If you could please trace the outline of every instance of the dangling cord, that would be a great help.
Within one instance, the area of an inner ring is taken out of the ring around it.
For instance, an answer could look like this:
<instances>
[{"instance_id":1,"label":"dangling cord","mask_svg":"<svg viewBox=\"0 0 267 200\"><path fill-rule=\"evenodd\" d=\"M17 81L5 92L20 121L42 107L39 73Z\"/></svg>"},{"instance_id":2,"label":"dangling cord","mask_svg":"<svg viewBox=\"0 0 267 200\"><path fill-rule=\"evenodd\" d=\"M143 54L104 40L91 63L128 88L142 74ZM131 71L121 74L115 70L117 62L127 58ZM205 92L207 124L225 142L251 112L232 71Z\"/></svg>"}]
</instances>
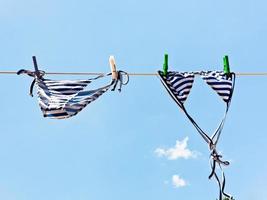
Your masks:
<instances>
[{"instance_id":1,"label":"dangling cord","mask_svg":"<svg viewBox=\"0 0 267 200\"><path fill-rule=\"evenodd\" d=\"M232 196L224 192L226 179L225 176L224 172L222 170L222 178L223 182L222 183L222 193L228 200L232 200L234 198Z\"/></svg>"},{"instance_id":2,"label":"dangling cord","mask_svg":"<svg viewBox=\"0 0 267 200\"><path fill-rule=\"evenodd\" d=\"M223 195L221 189L221 184L219 179L216 173L214 173L214 175L218 183L219 187L219 200L223 200L222 197Z\"/></svg>"},{"instance_id":3,"label":"dangling cord","mask_svg":"<svg viewBox=\"0 0 267 200\"><path fill-rule=\"evenodd\" d=\"M232 87L231 89L229 98L227 102L226 103L226 109L223 119L217 129L214 133L211 138L213 143L216 145L217 144L221 133L225 122L228 111L231 103L233 91L234 91L235 83L235 73L231 73L231 74L227 76L232 76L228 78L231 78L232 82Z\"/></svg>"},{"instance_id":4,"label":"dangling cord","mask_svg":"<svg viewBox=\"0 0 267 200\"><path fill-rule=\"evenodd\" d=\"M129 76L127 72L119 70L118 72L117 70L118 75L116 80L115 78L112 82L112 84L114 84L113 88L110 90L113 91L117 88L117 85L119 82L118 91L121 92L122 85L127 85L129 81ZM123 76L127 77L126 78L126 81L122 80L124 79Z\"/></svg>"},{"instance_id":5,"label":"dangling cord","mask_svg":"<svg viewBox=\"0 0 267 200\"><path fill-rule=\"evenodd\" d=\"M222 131L223 129L226 118L227 113L228 111L228 107L227 107L224 117L217 129L215 131L211 138L213 144L216 145L217 145L218 142Z\"/></svg>"},{"instance_id":6,"label":"dangling cord","mask_svg":"<svg viewBox=\"0 0 267 200\"><path fill-rule=\"evenodd\" d=\"M209 179L211 179L214 175L216 179L220 190L219 197L220 200L222 200L222 198L223 196L227 198L227 200L229 200L234 199L230 195L224 192L225 186L225 177L224 172L221 166L221 164L226 165L226 166L230 164L228 161L223 161L219 158L223 157L217 153L216 150L217 149L213 149L211 156L210 162L212 170L211 174L209 175ZM216 167L217 163L219 165L220 169L222 172L222 184L218 177L217 173L216 172Z\"/></svg>"},{"instance_id":7,"label":"dangling cord","mask_svg":"<svg viewBox=\"0 0 267 200\"><path fill-rule=\"evenodd\" d=\"M181 107L185 114L188 118L190 121L194 126L200 135L206 142L208 145L212 143L212 141L210 137L202 130L190 115L189 115L184 106Z\"/></svg>"},{"instance_id":8,"label":"dangling cord","mask_svg":"<svg viewBox=\"0 0 267 200\"><path fill-rule=\"evenodd\" d=\"M22 69L18 71L17 74L17 75L26 74L31 77L35 77L34 78L30 86L30 90L29 95L33 97L33 88L36 82L37 77L38 78L36 74L36 72L28 70ZM42 78L45 74L45 72L44 71L40 71L39 69L38 73L39 71L39 78Z\"/></svg>"}]
</instances>

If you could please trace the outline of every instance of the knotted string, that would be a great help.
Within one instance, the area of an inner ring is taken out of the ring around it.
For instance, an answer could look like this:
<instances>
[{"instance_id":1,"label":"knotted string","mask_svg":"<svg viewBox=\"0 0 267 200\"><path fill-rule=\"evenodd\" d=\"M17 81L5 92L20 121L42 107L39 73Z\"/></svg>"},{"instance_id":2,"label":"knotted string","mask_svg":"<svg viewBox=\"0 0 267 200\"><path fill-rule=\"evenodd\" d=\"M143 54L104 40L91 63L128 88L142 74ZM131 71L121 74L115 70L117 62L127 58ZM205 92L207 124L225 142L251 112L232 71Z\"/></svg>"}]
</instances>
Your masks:
<instances>
[{"instance_id":1,"label":"knotted string","mask_svg":"<svg viewBox=\"0 0 267 200\"><path fill-rule=\"evenodd\" d=\"M37 75L36 71L33 71L22 69L18 71L17 74L17 75L26 74L29 76L34 78L30 86L30 90L29 95L33 97L33 88L36 82ZM38 78L42 79L45 74L45 71L42 71L38 70L39 74L38 72Z\"/></svg>"},{"instance_id":2,"label":"knotted string","mask_svg":"<svg viewBox=\"0 0 267 200\"><path fill-rule=\"evenodd\" d=\"M118 73L117 79L113 79L115 80L114 85L114 87L110 90L113 91L116 89L118 82L119 84L118 91L121 92L122 85L127 85L129 81L129 77L128 73L127 73L124 71L120 70L116 72ZM123 77L124 76L126 77L126 81L124 83Z\"/></svg>"}]
</instances>

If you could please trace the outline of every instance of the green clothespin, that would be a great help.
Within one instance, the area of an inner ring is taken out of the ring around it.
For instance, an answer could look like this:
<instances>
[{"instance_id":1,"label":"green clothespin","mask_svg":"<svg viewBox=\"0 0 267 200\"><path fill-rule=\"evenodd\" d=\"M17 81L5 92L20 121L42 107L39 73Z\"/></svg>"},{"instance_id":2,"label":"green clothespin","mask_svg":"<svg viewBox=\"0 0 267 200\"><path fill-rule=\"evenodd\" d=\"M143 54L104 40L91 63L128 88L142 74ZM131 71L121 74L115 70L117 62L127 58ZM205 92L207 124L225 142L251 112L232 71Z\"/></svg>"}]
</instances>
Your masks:
<instances>
[{"instance_id":1,"label":"green clothespin","mask_svg":"<svg viewBox=\"0 0 267 200\"><path fill-rule=\"evenodd\" d=\"M163 75L166 76L167 76L168 66L168 54L164 54L164 58L163 71Z\"/></svg>"},{"instance_id":2,"label":"green clothespin","mask_svg":"<svg viewBox=\"0 0 267 200\"><path fill-rule=\"evenodd\" d=\"M226 54L223 59L224 65L224 73L226 74L230 74L230 69L228 56Z\"/></svg>"}]
</instances>

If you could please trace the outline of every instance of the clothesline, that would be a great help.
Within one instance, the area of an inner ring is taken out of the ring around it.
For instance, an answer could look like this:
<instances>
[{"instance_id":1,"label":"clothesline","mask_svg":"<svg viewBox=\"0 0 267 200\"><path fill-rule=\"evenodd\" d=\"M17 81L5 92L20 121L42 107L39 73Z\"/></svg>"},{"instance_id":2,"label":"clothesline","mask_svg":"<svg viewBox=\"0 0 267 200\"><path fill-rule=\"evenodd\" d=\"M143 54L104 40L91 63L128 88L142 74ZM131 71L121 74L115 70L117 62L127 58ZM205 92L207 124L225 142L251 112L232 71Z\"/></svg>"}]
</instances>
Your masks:
<instances>
[{"instance_id":1,"label":"clothesline","mask_svg":"<svg viewBox=\"0 0 267 200\"><path fill-rule=\"evenodd\" d=\"M104 74L106 73L92 72L45 72L45 74L50 75L99 75ZM267 72L236 72L234 73L238 76L267 76ZM158 74L156 73L128 73L128 75L133 76L158 76ZM17 74L17 72L15 71L0 71L0 74L4 75L8 75Z\"/></svg>"},{"instance_id":2,"label":"clothesline","mask_svg":"<svg viewBox=\"0 0 267 200\"><path fill-rule=\"evenodd\" d=\"M25 74L34 77L30 87L30 95L33 96L33 87L36 86L39 105L44 117L47 117L53 119L66 119L74 116L84 109L87 105L96 100L105 93L110 90L113 91L117 88L120 92L122 86L127 84L129 80L128 75L133 76L157 76L169 94L185 114L200 135L209 146L210 154L211 174L210 172L209 179L214 177L218 184L219 190L219 200L233 200L232 196L224 191L226 181L225 174L221 165L226 166L230 164L227 160L222 160L222 155L218 153L216 147L224 125L226 116L230 105L235 83L236 76L267 76L267 72L244 72L230 73L228 58L223 60L225 60L223 71L180 72L168 72L167 57L165 54L165 61L163 67L163 71L159 71L158 73L127 73L123 71L117 71L114 57L111 55L109 60L110 64L111 73L107 74L94 72L46 72L38 69L36 58L33 55L34 71L31 71L22 69L18 71L0 71L0 74L9 74L13 75ZM219 125L215 130L212 136L205 132L201 128L188 112L184 105L185 102L189 94L194 82L195 75L201 75L202 79L219 95L226 104L225 114ZM88 77L86 80L54 80L43 78L44 74L53 75L95 75L94 79ZM112 74L111 81L103 86L89 90L87 87L91 82ZM221 169L222 178L219 180L216 169ZM127 77L127 81L124 81L123 75Z\"/></svg>"}]
</instances>

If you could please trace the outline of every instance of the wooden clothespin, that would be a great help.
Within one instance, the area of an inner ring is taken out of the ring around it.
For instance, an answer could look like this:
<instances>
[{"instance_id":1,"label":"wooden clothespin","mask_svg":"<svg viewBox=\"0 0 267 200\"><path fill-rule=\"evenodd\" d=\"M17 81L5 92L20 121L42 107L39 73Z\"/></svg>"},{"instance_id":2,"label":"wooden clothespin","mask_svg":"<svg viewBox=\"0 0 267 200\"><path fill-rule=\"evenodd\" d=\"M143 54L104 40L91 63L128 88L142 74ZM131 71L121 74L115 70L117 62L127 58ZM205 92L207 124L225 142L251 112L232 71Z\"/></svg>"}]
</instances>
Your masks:
<instances>
[{"instance_id":1,"label":"wooden clothespin","mask_svg":"<svg viewBox=\"0 0 267 200\"><path fill-rule=\"evenodd\" d=\"M163 70L163 75L166 76L167 76L168 68L168 54L165 54L164 57Z\"/></svg>"},{"instance_id":2,"label":"wooden clothespin","mask_svg":"<svg viewBox=\"0 0 267 200\"><path fill-rule=\"evenodd\" d=\"M117 78L118 80L118 74L116 70L116 65L114 56L110 56L109 58L109 62L112 75L112 79L116 80Z\"/></svg>"},{"instance_id":3,"label":"wooden clothespin","mask_svg":"<svg viewBox=\"0 0 267 200\"><path fill-rule=\"evenodd\" d=\"M232 72L230 72L229 60L227 55L226 54L223 58L224 66L224 72L227 76L228 75Z\"/></svg>"}]
</instances>

